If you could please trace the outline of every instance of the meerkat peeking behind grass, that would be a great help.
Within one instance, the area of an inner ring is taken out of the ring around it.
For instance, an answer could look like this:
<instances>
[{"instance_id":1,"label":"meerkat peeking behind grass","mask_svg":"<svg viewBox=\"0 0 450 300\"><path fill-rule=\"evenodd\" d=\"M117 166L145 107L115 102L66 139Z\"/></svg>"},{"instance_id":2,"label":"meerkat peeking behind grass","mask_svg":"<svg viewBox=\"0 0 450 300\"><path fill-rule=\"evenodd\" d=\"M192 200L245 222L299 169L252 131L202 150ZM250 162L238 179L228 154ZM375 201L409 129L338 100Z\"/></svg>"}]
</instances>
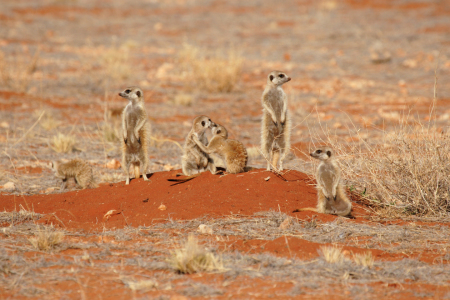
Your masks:
<instances>
[{"instance_id":1,"label":"meerkat peeking behind grass","mask_svg":"<svg viewBox=\"0 0 450 300\"><path fill-rule=\"evenodd\" d=\"M288 113L287 100L287 96L282 88L283 84L291 80L285 73L278 71L272 71L268 76L266 86L262 96L263 115L262 119L261 138L261 149L263 154L267 160L267 170L270 171L272 166L279 171L283 171L283 161L290 148L290 118ZM280 163L278 167L278 159Z\"/></svg>"},{"instance_id":2,"label":"meerkat peeking behind grass","mask_svg":"<svg viewBox=\"0 0 450 300\"><path fill-rule=\"evenodd\" d=\"M55 177L62 179L61 190L65 189L67 185L67 179L74 178L75 182L83 188L83 189L89 187L93 188L98 187L94 179L93 174L92 168L89 163L83 160L79 159L74 159L70 161L65 163L58 161L52 162L52 168L55 172Z\"/></svg>"},{"instance_id":3,"label":"meerkat peeking behind grass","mask_svg":"<svg viewBox=\"0 0 450 300\"><path fill-rule=\"evenodd\" d=\"M122 130L123 134L122 145L122 166L126 176L126 185L128 185L130 181L129 169L131 164L133 167L136 180L138 179L142 170L143 178L146 182L148 179L146 174L148 165L148 148L150 136L150 126L144 104L144 96L142 90L137 87L130 87L119 93L121 97L129 100L128 104L124 109L122 113Z\"/></svg>"},{"instance_id":4,"label":"meerkat peeking behind grass","mask_svg":"<svg viewBox=\"0 0 450 300\"><path fill-rule=\"evenodd\" d=\"M334 214L342 216L347 216L350 214L352 206L351 202L348 198L340 182L340 170L335 158L334 151L329 147L320 147L310 154L313 157L321 161L317 169L316 177L318 194L318 201L317 208L307 208L299 209L299 211L305 211L307 210L319 212L319 213Z\"/></svg>"}]
</instances>

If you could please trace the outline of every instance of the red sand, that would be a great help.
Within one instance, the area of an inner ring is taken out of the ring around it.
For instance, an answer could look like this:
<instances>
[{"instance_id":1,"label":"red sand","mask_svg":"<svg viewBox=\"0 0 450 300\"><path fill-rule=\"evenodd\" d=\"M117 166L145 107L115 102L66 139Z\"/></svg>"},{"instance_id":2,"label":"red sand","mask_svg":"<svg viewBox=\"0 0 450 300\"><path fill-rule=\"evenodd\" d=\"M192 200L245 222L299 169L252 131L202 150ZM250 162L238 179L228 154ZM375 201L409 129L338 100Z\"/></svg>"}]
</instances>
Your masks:
<instances>
[{"instance_id":1,"label":"red sand","mask_svg":"<svg viewBox=\"0 0 450 300\"><path fill-rule=\"evenodd\" d=\"M147 225L169 219L180 220L192 219L204 216L219 217L236 214L243 215L252 215L257 212L275 210L302 218L306 218L316 214L312 212L291 213L296 209L306 207L316 207L316 191L313 183L306 174L295 171L289 171L282 178L273 173L258 169L243 174L213 175L208 172L203 173L198 177L184 183L178 184L167 180L175 177L176 171L154 173L150 175L150 181L146 182L142 179L132 180L129 186L125 186L123 182L101 186L95 189L80 190L59 194L24 196L0 195L0 209L10 211L18 208L20 203L28 209L38 213L55 215L46 216L41 222L61 220L64 227L92 231L99 230L103 228L120 228L128 225L132 226ZM333 220L336 216L319 214L319 220L324 221ZM115 210L115 214L106 221L103 217L109 210ZM363 215L365 211L355 206L354 215ZM167 209L163 211L157 209L163 203ZM270 176L269 181L264 179Z\"/></svg>"}]
</instances>

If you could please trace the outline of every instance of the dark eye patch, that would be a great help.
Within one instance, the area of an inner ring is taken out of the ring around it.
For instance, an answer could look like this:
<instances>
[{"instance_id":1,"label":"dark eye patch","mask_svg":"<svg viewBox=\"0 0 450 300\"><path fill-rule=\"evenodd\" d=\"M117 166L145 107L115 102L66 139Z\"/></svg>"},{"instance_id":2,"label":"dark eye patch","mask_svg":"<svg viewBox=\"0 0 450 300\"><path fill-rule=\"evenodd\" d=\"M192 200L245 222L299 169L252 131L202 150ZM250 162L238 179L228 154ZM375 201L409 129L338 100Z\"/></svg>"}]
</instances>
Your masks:
<instances>
[{"instance_id":1,"label":"dark eye patch","mask_svg":"<svg viewBox=\"0 0 450 300\"><path fill-rule=\"evenodd\" d=\"M286 76L284 74L280 74L279 76L280 78L284 78Z\"/></svg>"},{"instance_id":2,"label":"dark eye patch","mask_svg":"<svg viewBox=\"0 0 450 300\"><path fill-rule=\"evenodd\" d=\"M322 150L317 150L316 153L318 154L322 153Z\"/></svg>"},{"instance_id":3,"label":"dark eye patch","mask_svg":"<svg viewBox=\"0 0 450 300\"><path fill-rule=\"evenodd\" d=\"M129 89L125 90L125 94L126 92L127 94L131 92L131 91L132 90Z\"/></svg>"}]
</instances>

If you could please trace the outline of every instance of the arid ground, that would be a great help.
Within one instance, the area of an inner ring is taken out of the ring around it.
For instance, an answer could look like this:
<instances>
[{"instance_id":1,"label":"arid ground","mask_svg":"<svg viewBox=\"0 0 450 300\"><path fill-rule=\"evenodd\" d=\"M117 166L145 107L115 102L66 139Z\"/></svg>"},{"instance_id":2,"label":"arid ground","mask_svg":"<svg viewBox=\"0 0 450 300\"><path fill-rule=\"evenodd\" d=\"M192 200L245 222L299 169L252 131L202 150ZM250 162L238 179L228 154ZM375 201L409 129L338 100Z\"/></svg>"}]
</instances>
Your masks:
<instances>
[{"instance_id":1,"label":"arid ground","mask_svg":"<svg viewBox=\"0 0 450 300\"><path fill-rule=\"evenodd\" d=\"M450 2L435 0L373 0L268 1L158 0L134 1L105 0L1 0L0 5L0 261L0 299L350 299L450 299L450 143L449 139L450 105ZM250 172L213 175L207 172L187 182L171 182L180 171L182 148L195 116L206 115L228 129L230 138L238 139L248 148ZM259 150L262 109L260 99L269 71L282 70L293 79L283 86L289 98L289 110L292 121L291 150L282 173L265 171L266 161ZM127 102L117 94L129 85L142 87L152 130L149 181L134 178L127 187L120 165L120 114ZM336 151L342 171L342 182L353 202L352 219L295 210L316 205L314 169L317 165L308 155L317 145L330 144ZM81 189L73 181L62 191L51 167L52 160L66 160L81 158L91 163L99 188Z\"/></svg>"}]
</instances>

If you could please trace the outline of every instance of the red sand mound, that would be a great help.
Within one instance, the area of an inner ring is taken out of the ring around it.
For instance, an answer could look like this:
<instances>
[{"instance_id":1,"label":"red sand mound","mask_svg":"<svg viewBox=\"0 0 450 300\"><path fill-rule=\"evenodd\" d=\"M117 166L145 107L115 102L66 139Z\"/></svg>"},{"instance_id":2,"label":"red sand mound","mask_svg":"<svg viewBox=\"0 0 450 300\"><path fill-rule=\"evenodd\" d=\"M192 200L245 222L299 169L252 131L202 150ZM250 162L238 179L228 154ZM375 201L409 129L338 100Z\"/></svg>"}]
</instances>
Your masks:
<instances>
[{"instance_id":1,"label":"red sand mound","mask_svg":"<svg viewBox=\"0 0 450 300\"><path fill-rule=\"evenodd\" d=\"M198 177L186 182L177 184L167 180L175 177L176 172L159 172L151 174L150 181L146 182L142 179L132 180L129 186L125 186L123 182L101 186L95 189L80 190L59 194L24 196L0 195L0 209L10 211L18 208L20 203L27 209L40 213L56 215L47 216L39 222L58 223L58 218L66 228L80 228L90 231L105 228L119 228L128 225L136 226L149 224L169 219L192 219L204 216L219 217L236 214L245 215L251 215L257 212L273 210L282 212L302 218L311 216L316 213L311 212L291 213L296 209L306 207L316 207L316 191L313 183L305 174L295 171L289 171L282 178L273 173L262 170L254 170L243 174L213 175L209 172L203 173ZM318 214L321 221L332 220L335 216ZM109 210L115 210L113 214L107 219L103 217ZM157 209L161 204L165 205L166 210ZM356 208L357 215L361 213L361 209ZM269 180L264 180L270 176Z\"/></svg>"}]
</instances>

